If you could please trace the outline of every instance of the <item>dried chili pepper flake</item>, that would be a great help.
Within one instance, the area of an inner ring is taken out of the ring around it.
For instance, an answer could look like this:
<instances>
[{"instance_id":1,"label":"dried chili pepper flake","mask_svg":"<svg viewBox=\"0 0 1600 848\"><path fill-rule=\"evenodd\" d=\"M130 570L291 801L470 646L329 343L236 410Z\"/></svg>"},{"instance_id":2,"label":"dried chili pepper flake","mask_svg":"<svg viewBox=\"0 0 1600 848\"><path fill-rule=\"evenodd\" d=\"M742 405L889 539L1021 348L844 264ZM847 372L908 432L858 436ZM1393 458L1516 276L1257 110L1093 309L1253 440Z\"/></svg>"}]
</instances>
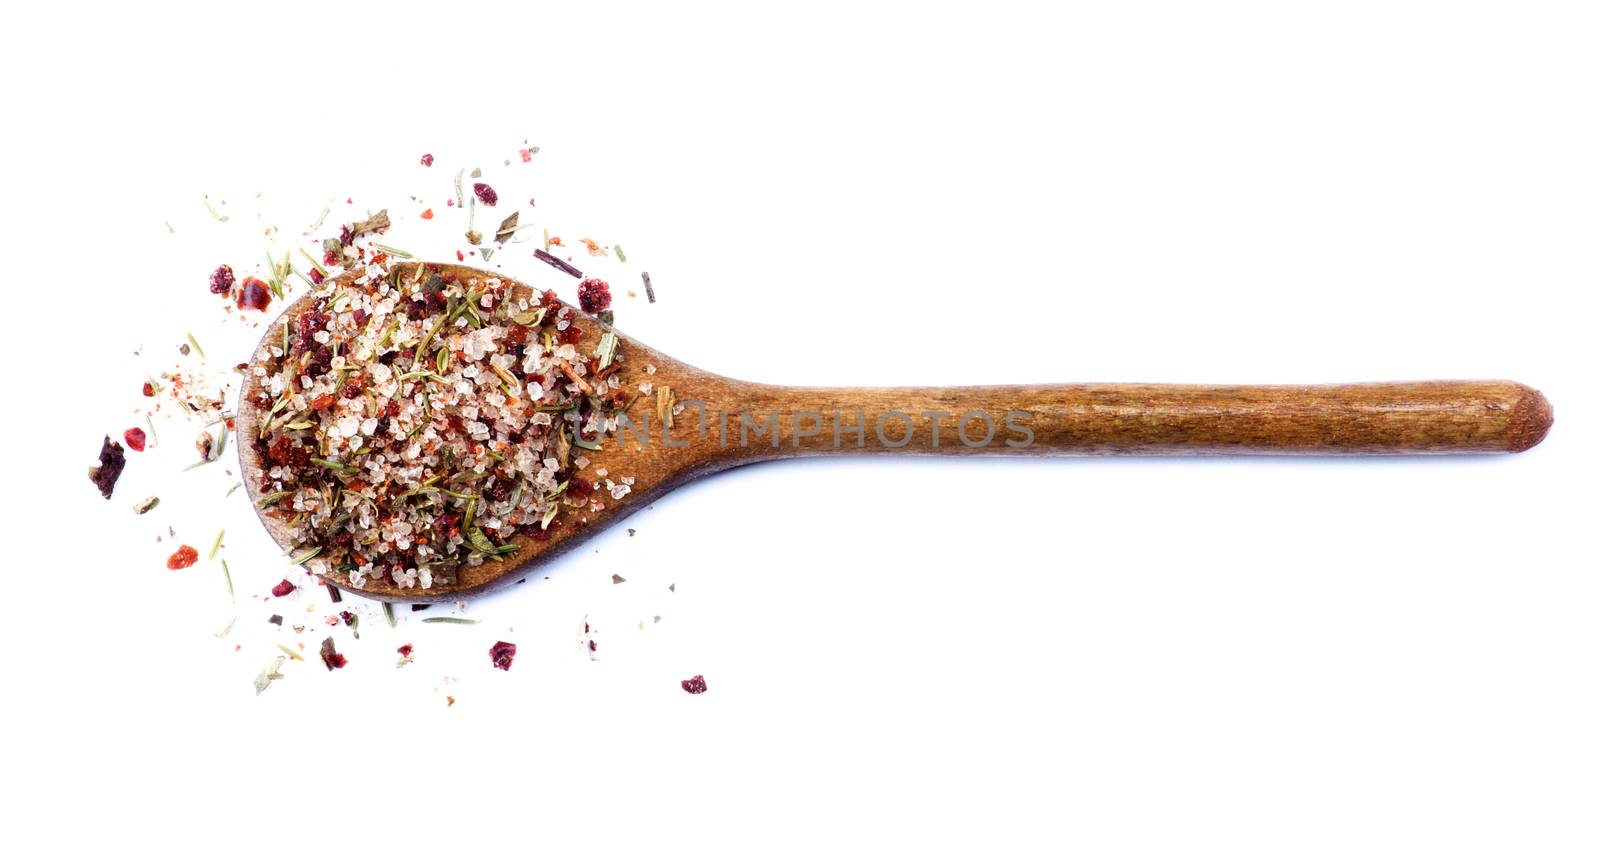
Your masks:
<instances>
[{"instance_id":1,"label":"dried chili pepper flake","mask_svg":"<svg viewBox=\"0 0 1600 848\"><path fill-rule=\"evenodd\" d=\"M497 202L498 197L494 189L485 183L473 183L473 190L474 194L480 202L487 206L494 206Z\"/></svg>"},{"instance_id":2,"label":"dried chili pepper flake","mask_svg":"<svg viewBox=\"0 0 1600 848\"><path fill-rule=\"evenodd\" d=\"M333 637L324 638L319 653L327 669L331 671L345 666L347 661L343 654L336 652Z\"/></svg>"},{"instance_id":3,"label":"dried chili pepper flake","mask_svg":"<svg viewBox=\"0 0 1600 848\"><path fill-rule=\"evenodd\" d=\"M402 656L408 657L412 655L413 651L413 646L409 642L400 646L396 651Z\"/></svg>"},{"instance_id":4,"label":"dried chili pepper flake","mask_svg":"<svg viewBox=\"0 0 1600 848\"><path fill-rule=\"evenodd\" d=\"M270 305L272 296L271 291L266 283L254 277L247 277L240 286L236 298L236 304L241 309L253 309L265 312Z\"/></svg>"},{"instance_id":5,"label":"dried chili pepper flake","mask_svg":"<svg viewBox=\"0 0 1600 848\"><path fill-rule=\"evenodd\" d=\"M198 551L190 545L182 545L168 558L167 565L168 570L182 570L195 564L198 560Z\"/></svg>"},{"instance_id":6,"label":"dried chili pepper flake","mask_svg":"<svg viewBox=\"0 0 1600 848\"><path fill-rule=\"evenodd\" d=\"M586 278L579 285L578 293L579 305L586 312L593 314L603 311L610 306L612 299L608 282L595 278Z\"/></svg>"},{"instance_id":7,"label":"dried chili pepper flake","mask_svg":"<svg viewBox=\"0 0 1600 848\"><path fill-rule=\"evenodd\" d=\"M509 670L516 652L516 644L498 640L491 648L489 652L493 665L502 670Z\"/></svg>"},{"instance_id":8,"label":"dried chili pepper flake","mask_svg":"<svg viewBox=\"0 0 1600 848\"><path fill-rule=\"evenodd\" d=\"M521 149L519 152L521 161L525 163L531 162L533 154L532 150L528 149Z\"/></svg>"},{"instance_id":9,"label":"dried chili pepper flake","mask_svg":"<svg viewBox=\"0 0 1600 848\"><path fill-rule=\"evenodd\" d=\"M326 275L320 270L314 267L309 272L309 276L313 283L314 284L319 285L326 279Z\"/></svg>"},{"instance_id":10,"label":"dried chili pepper flake","mask_svg":"<svg viewBox=\"0 0 1600 848\"><path fill-rule=\"evenodd\" d=\"M294 592L296 588L295 584L287 579L285 579L272 588L271 592L274 597L284 597Z\"/></svg>"},{"instance_id":11,"label":"dried chili pepper flake","mask_svg":"<svg viewBox=\"0 0 1600 848\"><path fill-rule=\"evenodd\" d=\"M140 427L133 427L125 431L123 435L124 440L129 448L137 452L141 452L145 449L146 443L146 434Z\"/></svg>"},{"instance_id":12,"label":"dried chili pepper flake","mask_svg":"<svg viewBox=\"0 0 1600 848\"><path fill-rule=\"evenodd\" d=\"M419 216L424 220L431 220L433 217L433 212L431 208L427 208Z\"/></svg>"},{"instance_id":13,"label":"dried chili pepper flake","mask_svg":"<svg viewBox=\"0 0 1600 848\"><path fill-rule=\"evenodd\" d=\"M235 282L235 276L230 266L225 264L220 266L210 275L210 293L225 295L232 289Z\"/></svg>"},{"instance_id":14,"label":"dried chili pepper flake","mask_svg":"<svg viewBox=\"0 0 1600 848\"><path fill-rule=\"evenodd\" d=\"M341 264L341 260L339 254L335 251L330 249L325 251L322 258L323 265L337 265Z\"/></svg>"},{"instance_id":15,"label":"dried chili pepper flake","mask_svg":"<svg viewBox=\"0 0 1600 848\"><path fill-rule=\"evenodd\" d=\"M420 160L423 167L431 167L434 161L434 156L430 153L423 154Z\"/></svg>"},{"instance_id":16,"label":"dried chili pepper flake","mask_svg":"<svg viewBox=\"0 0 1600 848\"><path fill-rule=\"evenodd\" d=\"M109 500L113 492L114 487L125 466L126 462L122 445L112 441L106 435L99 454L99 466L89 469L89 477L95 484L103 497Z\"/></svg>"},{"instance_id":17,"label":"dried chili pepper flake","mask_svg":"<svg viewBox=\"0 0 1600 848\"><path fill-rule=\"evenodd\" d=\"M156 392L155 387L151 381L145 380L142 386L142 394L146 397L153 397Z\"/></svg>"},{"instance_id":18,"label":"dried chili pepper flake","mask_svg":"<svg viewBox=\"0 0 1600 848\"><path fill-rule=\"evenodd\" d=\"M456 256L459 262L465 259L463 252L458 250L456 252Z\"/></svg>"},{"instance_id":19,"label":"dried chili pepper flake","mask_svg":"<svg viewBox=\"0 0 1600 848\"><path fill-rule=\"evenodd\" d=\"M703 675L697 675L689 679L681 681L682 688L689 694L700 694L707 691L707 685Z\"/></svg>"}]
</instances>

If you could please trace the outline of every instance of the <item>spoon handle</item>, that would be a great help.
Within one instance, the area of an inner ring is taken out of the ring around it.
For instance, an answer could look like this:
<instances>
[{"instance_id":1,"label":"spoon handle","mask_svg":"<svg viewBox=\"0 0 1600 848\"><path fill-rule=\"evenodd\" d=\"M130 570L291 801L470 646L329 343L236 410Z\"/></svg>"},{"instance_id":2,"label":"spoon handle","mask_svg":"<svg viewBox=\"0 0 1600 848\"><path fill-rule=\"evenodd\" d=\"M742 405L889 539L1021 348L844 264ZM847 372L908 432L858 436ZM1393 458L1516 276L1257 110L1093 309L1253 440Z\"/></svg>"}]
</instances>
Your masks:
<instances>
[{"instance_id":1,"label":"spoon handle","mask_svg":"<svg viewBox=\"0 0 1600 848\"><path fill-rule=\"evenodd\" d=\"M722 412L726 457L735 462L799 455L885 453L996 455L1043 454L1227 455L1244 454L1297 454L1302 455L1515 453L1542 441L1552 422L1551 406L1540 392L1512 381L1431 381L1324 385L1231 386L1147 384L1073 384L931 388L803 388L741 383L724 397L726 410L712 404L707 418L715 428Z\"/></svg>"}]
</instances>

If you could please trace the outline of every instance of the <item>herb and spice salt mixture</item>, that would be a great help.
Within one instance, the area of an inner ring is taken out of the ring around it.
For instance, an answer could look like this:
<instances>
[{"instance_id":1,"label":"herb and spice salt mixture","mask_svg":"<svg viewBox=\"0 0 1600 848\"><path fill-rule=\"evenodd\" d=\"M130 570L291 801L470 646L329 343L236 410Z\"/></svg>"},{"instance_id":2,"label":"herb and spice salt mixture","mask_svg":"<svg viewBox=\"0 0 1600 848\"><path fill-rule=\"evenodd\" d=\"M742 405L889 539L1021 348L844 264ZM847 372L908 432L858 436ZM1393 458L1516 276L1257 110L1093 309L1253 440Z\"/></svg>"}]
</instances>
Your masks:
<instances>
[{"instance_id":1,"label":"herb and spice salt mixture","mask_svg":"<svg viewBox=\"0 0 1600 848\"><path fill-rule=\"evenodd\" d=\"M629 398L616 375L624 357L613 332L589 340L551 290L536 296L494 276L455 266L391 265L380 249L312 292L310 305L276 338L262 345L250 366L260 390L245 400L264 412L252 446L264 472L255 487L259 505L284 522L315 574L338 568L357 589L376 579L403 588L452 584L459 569L514 553L517 532L544 539L564 510L603 509L583 471L591 461L581 454L595 448ZM605 282L588 278L579 287L584 307L597 312L610 300Z\"/></svg>"},{"instance_id":2,"label":"herb and spice salt mixture","mask_svg":"<svg viewBox=\"0 0 1600 848\"><path fill-rule=\"evenodd\" d=\"M421 212L396 217L436 228L456 216L435 216L435 206L465 217L456 263L505 258L532 240L523 255L576 280L576 310L552 290L532 290L484 267L416 261L410 253L378 242L394 226L387 209L343 223L326 207L291 250L274 243L278 228L264 224L269 250L252 274L222 263L207 275L205 288L256 348L246 362L208 365L200 340L190 331L176 345L141 345L140 425L124 428L121 441L106 435L89 475L101 497L112 501L125 469L162 458L155 423L193 431L192 452L181 438L179 480L208 465L230 479L224 500L241 490L267 518L270 532L290 551L233 552L282 564L255 592L236 597L222 530L197 547L179 542L184 492L134 492L133 514L143 517L162 506L157 537L168 574L219 570L233 616L214 636L242 652L251 632L268 640L271 658L253 680L259 695L313 654L328 672L344 669L363 653L335 640L361 640L361 617L336 586L412 588L450 587L467 570L514 556L524 540L540 541L629 494L630 477L612 477L590 457L637 393L618 377L628 353L612 331L612 286L579 270L573 261L628 261L622 247L582 237L575 251L544 227L541 238L513 211L484 239L477 213L508 200L475 170L459 169L439 205L412 196ZM393 603L382 603L381 617L403 640L386 647L396 670L412 667L423 634L407 634ZM478 651L493 670L510 671L517 644L490 637ZM598 640L585 612L575 646L591 661L599 660ZM203 204L214 227L230 223L226 200L206 197ZM479 617L430 615L419 624L481 625ZM332 614L303 594L309 584L325 587ZM178 366L161 369L149 352L176 349ZM222 459L229 446L240 452L243 480ZM269 605L258 619L240 603L251 598ZM706 690L698 675L681 684L692 695ZM640 277L649 304L657 300L647 272ZM279 323L262 323L274 310L286 306ZM517 151L525 165L538 148ZM435 684L448 706L457 700ZM433 604L411 604L413 614Z\"/></svg>"}]
</instances>

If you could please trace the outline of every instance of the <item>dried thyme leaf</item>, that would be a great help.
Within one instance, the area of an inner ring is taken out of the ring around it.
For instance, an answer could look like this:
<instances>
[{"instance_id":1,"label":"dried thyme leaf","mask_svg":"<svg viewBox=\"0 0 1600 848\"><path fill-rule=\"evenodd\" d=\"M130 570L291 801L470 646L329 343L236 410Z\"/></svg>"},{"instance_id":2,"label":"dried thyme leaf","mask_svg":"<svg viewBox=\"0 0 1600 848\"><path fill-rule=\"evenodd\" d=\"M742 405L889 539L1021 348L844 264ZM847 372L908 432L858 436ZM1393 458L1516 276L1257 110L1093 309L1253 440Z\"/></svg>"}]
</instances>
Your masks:
<instances>
[{"instance_id":1,"label":"dried thyme leaf","mask_svg":"<svg viewBox=\"0 0 1600 848\"><path fill-rule=\"evenodd\" d=\"M470 619L451 617L430 617L422 619L423 623L443 623L467 625L475 625L480 621Z\"/></svg>"},{"instance_id":2,"label":"dried thyme leaf","mask_svg":"<svg viewBox=\"0 0 1600 848\"><path fill-rule=\"evenodd\" d=\"M503 245L517 229L520 212L513 212L501 222L495 234L495 241Z\"/></svg>"},{"instance_id":3,"label":"dried thyme leaf","mask_svg":"<svg viewBox=\"0 0 1600 848\"><path fill-rule=\"evenodd\" d=\"M366 220L352 225L352 231L355 236L359 236L373 232L380 232L390 227L390 221L385 208L369 216Z\"/></svg>"},{"instance_id":4,"label":"dried thyme leaf","mask_svg":"<svg viewBox=\"0 0 1600 848\"><path fill-rule=\"evenodd\" d=\"M371 246L376 250L391 256L402 259L415 259L414 255L408 252L374 242Z\"/></svg>"},{"instance_id":5,"label":"dried thyme leaf","mask_svg":"<svg viewBox=\"0 0 1600 848\"><path fill-rule=\"evenodd\" d=\"M397 627L397 622L393 612L392 604L388 602L381 603L388 625L392 628Z\"/></svg>"},{"instance_id":6,"label":"dried thyme leaf","mask_svg":"<svg viewBox=\"0 0 1600 848\"><path fill-rule=\"evenodd\" d=\"M221 559L221 570L224 575L230 603L235 602L235 592L229 568L225 558Z\"/></svg>"},{"instance_id":7,"label":"dried thyme leaf","mask_svg":"<svg viewBox=\"0 0 1600 848\"><path fill-rule=\"evenodd\" d=\"M255 691L258 696L268 688L272 681L282 679L283 675L279 671L285 661L285 657L276 657L258 676L254 681Z\"/></svg>"},{"instance_id":8,"label":"dried thyme leaf","mask_svg":"<svg viewBox=\"0 0 1600 848\"><path fill-rule=\"evenodd\" d=\"M207 560L215 559L220 549L225 533L225 528L218 533L208 555Z\"/></svg>"},{"instance_id":9,"label":"dried thyme leaf","mask_svg":"<svg viewBox=\"0 0 1600 848\"><path fill-rule=\"evenodd\" d=\"M208 211L215 221L226 224L229 220L228 216L219 214L215 208L210 203L208 197L204 197L203 201Z\"/></svg>"},{"instance_id":10,"label":"dried thyme leaf","mask_svg":"<svg viewBox=\"0 0 1600 848\"><path fill-rule=\"evenodd\" d=\"M290 564L295 565L304 564L321 552L322 548L318 546L296 556L291 559Z\"/></svg>"},{"instance_id":11,"label":"dried thyme leaf","mask_svg":"<svg viewBox=\"0 0 1600 848\"><path fill-rule=\"evenodd\" d=\"M190 343L201 358L205 358L206 354L200 344L196 339L192 332L186 332L186 335Z\"/></svg>"},{"instance_id":12,"label":"dried thyme leaf","mask_svg":"<svg viewBox=\"0 0 1600 848\"><path fill-rule=\"evenodd\" d=\"M276 647L287 655L287 657L296 661L304 661L304 657L293 649L280 643L276 643Z\"/></svg>"}]
</instances>

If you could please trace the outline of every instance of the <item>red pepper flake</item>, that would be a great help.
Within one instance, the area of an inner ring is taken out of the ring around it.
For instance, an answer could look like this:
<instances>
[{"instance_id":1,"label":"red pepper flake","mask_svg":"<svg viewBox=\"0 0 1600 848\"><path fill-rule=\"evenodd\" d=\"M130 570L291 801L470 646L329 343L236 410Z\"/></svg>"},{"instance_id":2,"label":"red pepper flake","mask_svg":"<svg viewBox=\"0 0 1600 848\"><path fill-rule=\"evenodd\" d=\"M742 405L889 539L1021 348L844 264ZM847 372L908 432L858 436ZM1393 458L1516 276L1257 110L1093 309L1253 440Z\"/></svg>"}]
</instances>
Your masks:
<instances>
[{"instance_id":1,"label":"red pepper flake","mask_svg":"<svg viewBox=\"0 0 1600 848\"><path fill-rule=\"evenodd\" d=\"M689 679L681 681L681 685L684 690L691 694L700 694L707 691L707 685L703 675L697 675Z\"/></svg>"},{"instance_id":2,"label":"red pepper flake","mask_svg":"<svg viewBox=\"0 0 1600 848\"><path fill-rule=\"evenodd\" d=\"M494 189L485 183L473 183L473 192L480 202L487 206L494 206L497 202L498 197Z\"/></svg>"},{"instance_id":3,"label":"red pepper flake","mask_svg":"<svg viewBox=\"0 0 1600 848\"><path fill-rule=\"evenodd\" d=\"M459 263L465 259L463 252L458 250L456 254Z\"/></svg>"},{"instance_id":4,"label":"red pepper flake","mask_svg":"<svg viewBox=\"0 0 1600 848\"><path fill-rule=\"evenodd\" d=\"M533 154L530 149L521 149L519 152L521 161L525 163L531 162Z\"/></svg>"},{"instance_id":5,"label":"red pepper flake","mask_svg":"<svg viewBox=\"0 0 1600 848\"><path fill-rule=\"evenodd\" d=\"M271 292L265 282L253 277L247 277L240 286L236 299L236 303L240 309L253 309L265 312L271 303Z\"/></svg>"},{"instance_id":6,"label":"red pepper flake","mask_svg":"<svg viewBox=\"0 0 1600 848\"><path fill-rule=\"evenodd\" d=\"M274 597L283 597L295 591L296 587L291 581L285 579L272 588L271 592Z\"/></svg>"},{"instance_id":7,"label":"red pepper flake","mask_svg":"<svg viewBox=\"0 0 1600 848\"><path fill-rule=\"evenodd\" d=\"M345 666L347 661L343 654L336 652L333 637L329 636L323 641L319 653L327 669L331 671Z\"/></svg>"},{"instance_id":8,"label":"red pepper flake","mask_svg":"<svg viewBox=\"0 0 1600 848\"><path fill-rule=\"evenodd\" d=\"M326 250L321 261L325 265L341 265L340 254L332 250Z\"/></svg>"},{"instance_id":9,"label":"red pepper flake","mask_svg":"<svg viewBox=\"0 0 1600 848\"><path fill-rule=\"evenodd\" d=\"M431 220L434 216L431 207L423 211L420 216L422 220Z\"/></svg>"},{"instance_id":10,"label":"red pepper flake","mask_svg":"<svg viewBox=\"0 0 1600 848\"><path fill-rule=\"evenodd\" d=\"M397 651L401 656L410 657L413 651L413 647L411 643L406 643L398 648Z\"/></svg>"},{"instance_id":11,"label":"red pepper flake","mask_svg":"<svg viewBox=\"0 0 1600 848\"><path fill-rule=\"evenodd\" d=\"M491 648L489 652L493 665L502 670L509 670L516 652L516 644L501 641L497 641Z\"/></svg>"},{"instance_id":12,"label":"red pepper flake","mask_svg":"<svg viewBox=\"0 0 1600 848\"><path fill-rule=\"evenodd\" d=\"M156 393L154 384L147 379L143 384L142 388L142 392L145 397L153 397Z\"/></svg>"},{"instance_id":13,"label":"red pepper flake","mask_svg":"<svg viewBox=\"0 0 1600 848\"><path fill-rule=\"evenodd\" d=\"M198 553L196 549L188 545L182 545L168 558L167 565L168 570L182 570L195 564L198 559Z\"/></svg>"},{"instance_id":14,"label":"red pepper flake","mask_svg":"<svg viewBox=\"0 0 1600 848\"><path fill-rule=\"evenodd\" d=\"M551 246L564 246L562 241L559 236L554 236L556 237L551 237L550 242Z\"/></svg>"},{"instance_id":15,"label":"red pepper flake","mask_svg":"<svg viewBox=\"0 0 1600 848\"><path fill-rule=\"evenodd\" d=\"M309 270L309 276L313 283L313 284L320 285L326 278L322 271L314 267Z\"/></svg>"},{"instance_id":16,"label":"red pepper flake","mask_svg":"<svg viewBox=\"0 0 1600 848\"><path fill-rule=\"evenodd\" d=\"M593 314L601 312L610 306L612 298L608 282L595 278L587 278L580 283L578 291L579 306L586 312Z\"/></svg>"},{"instance_id":17,"label":"red pepper flake","mask_svg":"<svg viewBox=\"0 0 1600 848\"><path fill-rule=\"evenodd\" d=\"M123 433L124 440L129 448L137 452L141 452L145 449L146 443L146 435L142 429L134 426Z\"/></svg>"},{"instance_id":18,"label":"red pepper flake","mask_svg":"<svg viewBox=\"0 0 1600 848\"><path fill-rule=\"evenodd\" d=\"M230 266L224 264L219 266L210 276L210 292L214 294L227 295L235 283L235 276Z\"/></svg>"},{"instance_id":19,"label":"red pepper flake","mask_svg":"<svg viewBox=\"0 0 1600 848\"><path fill-rule=\"evenodd\" d=\"M434 156L430 153L423 154L420 160L421 164L425 167L431 167L434 161Z\"/></svg>"}]
</instances>

